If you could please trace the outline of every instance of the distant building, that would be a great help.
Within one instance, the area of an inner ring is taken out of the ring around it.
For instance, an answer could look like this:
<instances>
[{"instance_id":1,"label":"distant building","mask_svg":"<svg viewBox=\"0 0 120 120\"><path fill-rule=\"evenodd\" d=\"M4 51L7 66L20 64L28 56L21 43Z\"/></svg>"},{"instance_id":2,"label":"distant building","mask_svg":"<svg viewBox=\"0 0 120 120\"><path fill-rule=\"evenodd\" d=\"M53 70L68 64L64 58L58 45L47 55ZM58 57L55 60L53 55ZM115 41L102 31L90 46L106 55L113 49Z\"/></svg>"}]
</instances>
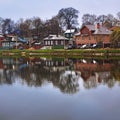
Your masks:
<instances>
[{"instance_id":1,"label":"distant building","mask_svg":"<svg viewBox=\"0 0 120 120\"><path fill-rule=\"evenodd\" d=\"M67 29L64 34L65 34L65 37L69 39L69 44L74 44L74 39L75 29Z\"/></svg>"},{"instance_id":2,"label":"distant building","mask_svg":"<svg viewBox=\"0 0 120 120\"><path fill-rule=\"evenodd\" d=\"M80 30L80 33L76 34L75 35L75 42L76 46L88 44L89 45L97 44L98 43L102 43L102 46L105 47L110 46L110 42L109 37L111 33L111 31L105 27L101 25L98 23L95 25L87 25L83 26Z\"/></svg>"},{"instance_id":3,"label":"distant building","mask_svg":"<svg viewBox=\"0 0 120 120\"><path fill-rule=\"evenodd\" d=\"M2 47L1 45L2 49L13 49L15 44L16 44L16 41L17 37L12 35L6 35L2 41Z\"/></svg>"},{"instance_id":4,"label":"distant building","mask_svg":"<svg viewBox=\"0 0 120 120\"><path fill-rule=\"evenodd\" d=\"M4 37L1 33L0 36L0 49L2 46L2 42L4 39Z\"/></svg>"}]
</instances>

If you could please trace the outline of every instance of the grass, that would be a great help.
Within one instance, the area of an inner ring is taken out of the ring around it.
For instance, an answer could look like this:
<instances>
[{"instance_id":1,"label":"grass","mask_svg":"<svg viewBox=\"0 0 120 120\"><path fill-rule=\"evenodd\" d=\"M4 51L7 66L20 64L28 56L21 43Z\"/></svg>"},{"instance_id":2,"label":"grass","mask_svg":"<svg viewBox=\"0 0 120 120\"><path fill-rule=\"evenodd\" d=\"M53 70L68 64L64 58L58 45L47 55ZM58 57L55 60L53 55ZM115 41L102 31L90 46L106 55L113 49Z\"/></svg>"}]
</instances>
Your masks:
<instances>
[{"instance_id":1,"label":"grass","mask_svg":"<svg viewBox=\"0 0 120 120\"><path fill-rule=\"evenodd\" d=\"M68 50L60 49L56 49L48 50L50 49L42 50L27 50L29 49L21 50L17 49L14 49L10 50L0 50L0 56L57 56L61 57L59 56L64 57L74 57L72 56L77 57L109 57L107 56L112 57L120 57L120 49L72 49Z\"/></svg>"}]
</instances>

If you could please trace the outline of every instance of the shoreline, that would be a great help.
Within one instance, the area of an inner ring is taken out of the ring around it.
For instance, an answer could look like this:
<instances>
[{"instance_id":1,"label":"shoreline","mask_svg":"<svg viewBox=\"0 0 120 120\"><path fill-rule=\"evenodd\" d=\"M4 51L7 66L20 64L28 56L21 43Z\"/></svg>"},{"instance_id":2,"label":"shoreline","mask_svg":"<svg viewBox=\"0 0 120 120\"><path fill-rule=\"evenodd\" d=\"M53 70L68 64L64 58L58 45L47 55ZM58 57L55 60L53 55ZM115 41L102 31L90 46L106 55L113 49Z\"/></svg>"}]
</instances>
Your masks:
<instances>
[{"instance_id":1,"label":"shoreline","mask_svg":"<svg viewBox=\"0 0 120 120\"><path fill-rule=\"evenodd\" d=\"M51 56L55 57L53 56L60 57L109 57L107 58L112 57L116 57L120 58L120 49L81 49L83 50L79 49L75 49L69 50L60 49L46 50L19 50L15 49L13 50L1 50L0 53L1 58L3 56L29 56L27 57L32 56Z\"/></svg>"}]
</instances>

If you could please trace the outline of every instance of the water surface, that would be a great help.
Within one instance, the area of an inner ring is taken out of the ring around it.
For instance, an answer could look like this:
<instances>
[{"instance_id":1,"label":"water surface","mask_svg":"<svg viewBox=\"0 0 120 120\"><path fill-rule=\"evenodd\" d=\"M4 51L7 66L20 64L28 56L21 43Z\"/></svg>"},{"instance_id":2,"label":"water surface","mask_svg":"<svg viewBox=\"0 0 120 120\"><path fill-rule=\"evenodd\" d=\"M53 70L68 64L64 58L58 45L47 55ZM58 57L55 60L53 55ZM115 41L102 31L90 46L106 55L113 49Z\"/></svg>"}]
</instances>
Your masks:
<instances>
[{"instance_id":1,"label":"water surface","mask_svg":"<svg viewBox=\"0 0 120 120\"><path fill-rule=\"evenodd\" d=\"M56 58L52 59L40 58L4 58L0 60L0 120L120 120L120 64L120 60L102 60L84 59Z\"/></svg>"}]
</instances>

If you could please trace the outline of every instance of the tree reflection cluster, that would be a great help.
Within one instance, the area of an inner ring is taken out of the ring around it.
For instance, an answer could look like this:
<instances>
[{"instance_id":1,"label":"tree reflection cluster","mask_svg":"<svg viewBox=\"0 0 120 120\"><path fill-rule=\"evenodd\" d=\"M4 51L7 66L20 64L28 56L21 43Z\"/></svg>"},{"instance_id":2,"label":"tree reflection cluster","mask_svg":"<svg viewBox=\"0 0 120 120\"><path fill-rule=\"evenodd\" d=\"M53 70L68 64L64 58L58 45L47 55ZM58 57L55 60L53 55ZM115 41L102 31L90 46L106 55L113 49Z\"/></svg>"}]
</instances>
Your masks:
<instances>
[{"instance_id":1,"label":"tree reflection cluster","mask_svg":"<svg viewBox=\"0 0 120 120\"><path fill-rule=\"evenodd\" d=\"M42 58L1 58L0 61L0 68L1 66L0 73L0 84L14 84L14 83L19 81L20 83L24 85L28 85L30 87L35 86L33 87L38 87L51 83L54 85L52 86L59 88L61 92L66 93L73 94L79 91L80 89L80 80L83 80L83 85L85 89L95 88L101 84L106 85L110 88L111 88L117 83L119 83L120 79L120 70L119 66L120 62L119 60L105 60L79 59L74 59L66 58L58 59L60 58L55 59L49 58L50 59Z\"/></svg>"}]
</instances>

